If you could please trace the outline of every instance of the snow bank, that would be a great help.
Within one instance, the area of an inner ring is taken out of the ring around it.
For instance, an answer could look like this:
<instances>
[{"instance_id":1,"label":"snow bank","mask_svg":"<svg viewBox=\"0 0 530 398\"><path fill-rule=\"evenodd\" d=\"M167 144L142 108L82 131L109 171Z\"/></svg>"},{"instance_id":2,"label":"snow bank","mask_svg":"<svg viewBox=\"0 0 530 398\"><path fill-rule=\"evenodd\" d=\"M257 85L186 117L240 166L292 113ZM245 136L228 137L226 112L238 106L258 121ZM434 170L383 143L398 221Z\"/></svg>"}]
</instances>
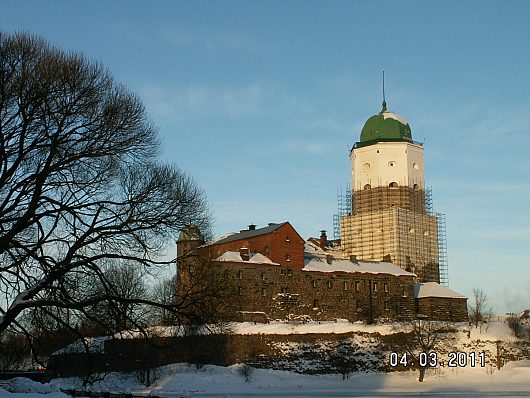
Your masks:
<instances>
[{"instance_id":1,"label":"snow bank","mask_svg":"<svg viewBox=\"0 0 530 398\"><path fill-rule=\"evenodd\" d=\"M483 368L445 369L441 372L428 372L423 383L417 381L418 373L414 371L388 373L355 373L345 380L339 375L306 375L285 371L249 368L242 365L223 367L207 365L199 369L193 365L179 364L166 366L158 369L157 374L158 379L148 388L138 383L133 375L111 374L105 380L93 386L94 391L129 391L135 394L146 394L179 397L223 396L227 394L235 394L239 396L283 397L290 396L350 396L382 394L398 395L402 393L408 395L425 395L438 393L461 394L468 392L476 396L482 393L490 395L497 393L504 395L509 392L527 393L530 389L530 361L520 361L507 365L499 371L490 372ZM60 381L64 385L72 384L75 380L65 379Z\"/></svg>"},{"instance_id":2,"label":"snow bank","mask_svg":"<svg viewBox=\"0 0 530 398\"><path fill-rule=\"evenodd\" d=\"M61 392L60 391L60 387L58 383L52 383L42 384L26 378L18 377L8 380L0 381L0 398L41 398L44 396L47 398L69 398L69 396Z\"/></svg>"}]
</instances>

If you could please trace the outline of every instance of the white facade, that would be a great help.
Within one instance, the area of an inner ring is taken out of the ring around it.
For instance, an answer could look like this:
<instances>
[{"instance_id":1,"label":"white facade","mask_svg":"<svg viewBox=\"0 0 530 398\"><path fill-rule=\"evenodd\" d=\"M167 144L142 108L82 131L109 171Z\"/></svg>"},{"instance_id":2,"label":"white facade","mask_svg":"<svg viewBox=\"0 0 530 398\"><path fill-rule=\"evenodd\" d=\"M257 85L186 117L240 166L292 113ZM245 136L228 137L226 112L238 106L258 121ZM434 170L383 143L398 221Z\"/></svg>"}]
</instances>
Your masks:
<instances>
[{"instance_id":1,"label":"white facade","mask_svg":"<svg viewBox=\"0 0 530 398\"><path fill-rule=\"evenodd\" d=\"M389 187L392 182L400 186L406 186L423 190L425 185L424 182L424 173L423 146L407 142L379 142L374 144L356 148L351 151L350 156L351 168L352 190L355 191L362 190L366 188L385 187Z\"/></svg>"}]
</instances>

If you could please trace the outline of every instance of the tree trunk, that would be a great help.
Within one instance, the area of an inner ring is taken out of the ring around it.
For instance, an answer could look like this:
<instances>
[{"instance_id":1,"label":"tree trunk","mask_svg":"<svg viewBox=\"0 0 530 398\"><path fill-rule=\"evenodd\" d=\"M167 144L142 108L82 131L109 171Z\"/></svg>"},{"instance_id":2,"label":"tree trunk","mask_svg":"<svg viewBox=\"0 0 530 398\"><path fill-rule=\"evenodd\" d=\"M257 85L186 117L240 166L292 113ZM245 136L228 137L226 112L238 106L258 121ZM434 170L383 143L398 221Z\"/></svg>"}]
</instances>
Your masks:
<instances>
[{"instance_id":1,"label":"tree trunk","mask_svg":"<svg viewBox=\"0 0 530 398\"><path fill-rule=\"evenodd\" d=\"M427 368L421 367L419 369L419 377L418 381L421 382L423 382L426 369Z\"/></svg>"}]
</instances>

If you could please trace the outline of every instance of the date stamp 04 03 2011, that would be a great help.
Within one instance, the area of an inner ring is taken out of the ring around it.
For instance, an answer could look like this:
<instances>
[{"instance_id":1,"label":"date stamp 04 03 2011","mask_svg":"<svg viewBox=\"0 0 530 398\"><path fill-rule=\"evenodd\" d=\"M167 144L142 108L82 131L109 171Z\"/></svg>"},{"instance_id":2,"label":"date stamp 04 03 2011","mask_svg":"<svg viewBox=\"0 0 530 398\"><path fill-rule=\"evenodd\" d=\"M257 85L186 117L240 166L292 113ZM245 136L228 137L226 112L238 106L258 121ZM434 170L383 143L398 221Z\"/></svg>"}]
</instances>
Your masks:
<instances>
[{"instance_id":1,"label":"date stamp 04 03 2011","mask_svg":"<svg viewBox=\"0 0 530 398\"><path fill-rule=\"evenodd\" d=\"M414 356L408 353L401 353L391 352L389 356L389 367L396 367L400 366L405 367L411 367L415 366L426 367L465 367L467 366L474 367L478 366L485 367L485 352L450 352L446 355L443 356L433 351L431 352L422 352Z\"/></svg>"}]
</instances>

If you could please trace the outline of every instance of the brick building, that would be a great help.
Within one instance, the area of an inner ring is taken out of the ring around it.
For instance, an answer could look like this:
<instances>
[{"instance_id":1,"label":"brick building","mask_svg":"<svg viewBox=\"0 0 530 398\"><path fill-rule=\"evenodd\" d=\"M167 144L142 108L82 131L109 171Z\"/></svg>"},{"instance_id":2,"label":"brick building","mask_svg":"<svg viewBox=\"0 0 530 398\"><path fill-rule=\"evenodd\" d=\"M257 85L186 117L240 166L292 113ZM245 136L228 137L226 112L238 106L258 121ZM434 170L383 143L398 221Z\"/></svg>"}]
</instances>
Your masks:
<instances>
[{"instance_id":1,"label":"brick building","mask_svg":"<svg viewBox=\"0 0 530 398\"><path fill-rule=\"evenodd\" d=\"M460 306L458 310L436 310L437 300L430 299L434 306L428 307L424 296L419 302L415 298L415 283L416 275L389 262L357 260L354 256L343 259L343 252L327 247L327 238L323 230L320 239L310 238L306 243L288 221L258 229L252 224L248 229L221 238L205 246L199 232L192 227L183 230L178 240L179 274L179 283L184 286L193 267L210 266L215 272L215 283L222 289L233 293L231 305L238 315L238 319L257 320L290 319L334 320L339 318L354 321L372 322L380 318L407 319L413 318L419 309L429 309L428 315L436 319L461 321L467 319L466 300L452 300L447 297L440 298L445 307Z\"/></svg>"}]
</instances>

